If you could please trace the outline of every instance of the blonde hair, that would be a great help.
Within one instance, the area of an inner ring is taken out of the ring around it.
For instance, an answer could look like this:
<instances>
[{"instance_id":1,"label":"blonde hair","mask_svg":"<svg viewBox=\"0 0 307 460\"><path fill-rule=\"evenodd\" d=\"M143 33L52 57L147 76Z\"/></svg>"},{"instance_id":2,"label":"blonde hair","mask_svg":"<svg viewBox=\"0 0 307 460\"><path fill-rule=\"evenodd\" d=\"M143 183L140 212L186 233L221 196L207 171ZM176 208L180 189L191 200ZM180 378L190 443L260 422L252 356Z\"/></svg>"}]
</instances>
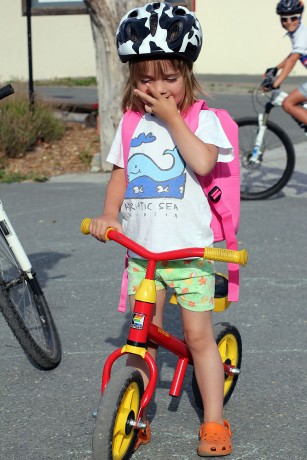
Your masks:
<instances>
[{"instance_id":1,"label":"blonde hair","mask_svg":"<svg viewBox=\"0 0 307 460\"><path fill-rule=\"evenodd\" d=\"M158 60L129 62L130 76L125 86L122 101L122 111L124 112L130 109L137 112L144 113L144 109L142 101L134 95L134 90L136 87L136 82L147 73L149 62L153 64L154 74L164 78L168 65L170 64L175 72L180 72L185 82L185 95L178 108L182 112L184 112L190 108L196 100L199 93L205 96L205 93L196 79L193 72L193 62L180 59L173 59L169 60L157 59Z\"/></svg>"}]
</instances>

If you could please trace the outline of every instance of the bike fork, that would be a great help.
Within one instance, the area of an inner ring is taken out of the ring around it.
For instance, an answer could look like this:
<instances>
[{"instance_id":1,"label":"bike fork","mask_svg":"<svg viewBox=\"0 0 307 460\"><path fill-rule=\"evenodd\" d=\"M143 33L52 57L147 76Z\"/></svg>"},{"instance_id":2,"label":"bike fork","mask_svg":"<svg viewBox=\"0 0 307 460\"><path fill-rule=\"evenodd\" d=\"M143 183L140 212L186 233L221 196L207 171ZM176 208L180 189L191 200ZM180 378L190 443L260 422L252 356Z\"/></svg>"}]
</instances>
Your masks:
<instances>
[{"instance_id":1,"label":"bike fork","mask_svg":"<svg viewBox=\"0 0 307 460\"><path fill-rule=\"evenodd\" d=\"M147 426L142 423L142 418L143 412L145 408L149 403L152 397L155 390L157 381L158 373L157 366L155 361L147 351L145 348L141 348L125 345L125 346L114 351L107 359L104 366L102 375L101 392L102 395L110 380L112 367L115 361L122 356L126 354L131 354L142 357L147 364L150 374L149 382L144 392L140 405L139 411L134 422L131 422L135 428L144 428Z\"/></svg>"},{"instance_id":2,"label":"bike fork","mask_svg":"<svg viewBox=\"0 0 307 460\"><path fill-rule=\"evenodd\" d=\"M259 164L261 161L263 140L266 129L267 128L264 115L261 112L258 116L258 130L253 151L250 158L249 157L249 162L255 164Z\"/></svg>"},{"instance_id":3,"label":"bike fork","mask_svg":"<svg viewBox=\"0 0 307 460\"><path fill-rule=\"evenodd\" d=\"M32 266L22 246L12 225L4 209L4 208L2 203L0 199L0 230L6 241L20 267L22 271L26 273L29 279L33 278L32 270Z\"/></svg>"}]
</instances>

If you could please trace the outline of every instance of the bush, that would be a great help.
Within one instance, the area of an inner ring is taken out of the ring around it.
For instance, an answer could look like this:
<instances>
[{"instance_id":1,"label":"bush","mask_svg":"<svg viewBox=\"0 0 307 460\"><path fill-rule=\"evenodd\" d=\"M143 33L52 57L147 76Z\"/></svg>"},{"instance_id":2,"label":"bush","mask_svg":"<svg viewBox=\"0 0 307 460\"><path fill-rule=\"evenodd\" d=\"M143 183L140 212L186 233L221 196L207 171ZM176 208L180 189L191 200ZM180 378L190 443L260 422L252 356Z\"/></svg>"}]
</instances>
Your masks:
<instances>
[{"instance_id":1,"label":"bush","mask_svg":"<svg viewBox=\"0 0 307 460\"><path fill-rule=\"evenodd\" d=\"M20 95L14 95L10 100L2 101L0 107L0 151L6 156L11 158L16 157L21 157L39 141L45 141L49 142L60 139L65 131L64 122L56 118L53 113L51 106L40 100L35 101L34 111L30 109L29 100L26 96Z\"/></svg>"}]
</instances>

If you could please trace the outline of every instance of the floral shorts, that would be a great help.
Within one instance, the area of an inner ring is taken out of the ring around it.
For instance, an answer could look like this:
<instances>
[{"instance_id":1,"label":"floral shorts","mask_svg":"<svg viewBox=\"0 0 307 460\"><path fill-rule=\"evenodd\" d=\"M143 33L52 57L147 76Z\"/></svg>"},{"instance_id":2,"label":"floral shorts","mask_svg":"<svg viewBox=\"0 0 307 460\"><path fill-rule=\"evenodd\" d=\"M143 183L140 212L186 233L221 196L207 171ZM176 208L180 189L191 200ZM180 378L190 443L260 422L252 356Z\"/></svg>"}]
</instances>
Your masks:
<instances>
[{"instance_id":1,"label":"floral shorts","mask_svg":"<svg viewBox=\"0 0 307 460\"><path fill-rule=\"evenodd\" d=\"M214 266L212 262L200 258L196 259L179 260L163 262L158 262L157 265L155 282L157 291L168 287L174 290L176 294L177 300L181 307L193 311L208 311L214 309L214 293L215 285ZM128 295L135 294L139 285L144 278L146 271L147 261L142 259L130 258L128 266Z\"/></svg>"}]
</instances>

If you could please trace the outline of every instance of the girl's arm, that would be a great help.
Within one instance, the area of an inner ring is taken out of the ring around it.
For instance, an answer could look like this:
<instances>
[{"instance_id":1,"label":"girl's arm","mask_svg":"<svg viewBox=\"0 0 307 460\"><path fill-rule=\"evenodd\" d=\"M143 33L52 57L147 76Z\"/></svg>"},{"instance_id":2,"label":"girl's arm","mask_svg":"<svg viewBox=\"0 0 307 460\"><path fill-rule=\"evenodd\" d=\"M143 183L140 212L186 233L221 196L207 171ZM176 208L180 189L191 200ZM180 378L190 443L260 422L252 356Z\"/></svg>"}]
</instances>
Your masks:
<instances>
[{"instance_id":1,"label":"girl's arm","mask_svg":"<svg viewBox=\"0 0 307 460\"><path fill-rule=\"evenodd\" d=\"M186 124L181 116L177 112L176 116L171 117L167 122L173 138L182 157L185 161L196 174L205 175L211 172L215 165L218 157L218 148L214 145L205 143L194 134Z\"/></svg>"},{"instance_id":2,"label":"girl's arm","mask_svg":"<svg viewBox=\"0 0 307 460\"><path fill-rule=\"evenodd\" d=\"M193 133L186 124L178 111L176 103L173 96L166 97L160 94L149 82L147 86L151 93L151 96L136 89L135 92L145 103L145 111L153 114L166 122L181 156L194 172L200 175L206 175L212 170L216 163L218 155L218 148L214 145L210 144L206 144Z\"/></svg>"},{"instance_id":3,"label":"girl's arm","mask_svg":"<svg viewBox=\"0 0 307 460\"><path fill-rule=\"evenodd\" d=\"M124 199L126 188L125 172L123 168L120 168L114 165L107 188L103 211L101 215L92 219L90 227L90 232L97 240L105 242L105 233L108 227L112 227L122 233L122 227L118 220L118 216Z\"/></svg>"}]
</instances>

